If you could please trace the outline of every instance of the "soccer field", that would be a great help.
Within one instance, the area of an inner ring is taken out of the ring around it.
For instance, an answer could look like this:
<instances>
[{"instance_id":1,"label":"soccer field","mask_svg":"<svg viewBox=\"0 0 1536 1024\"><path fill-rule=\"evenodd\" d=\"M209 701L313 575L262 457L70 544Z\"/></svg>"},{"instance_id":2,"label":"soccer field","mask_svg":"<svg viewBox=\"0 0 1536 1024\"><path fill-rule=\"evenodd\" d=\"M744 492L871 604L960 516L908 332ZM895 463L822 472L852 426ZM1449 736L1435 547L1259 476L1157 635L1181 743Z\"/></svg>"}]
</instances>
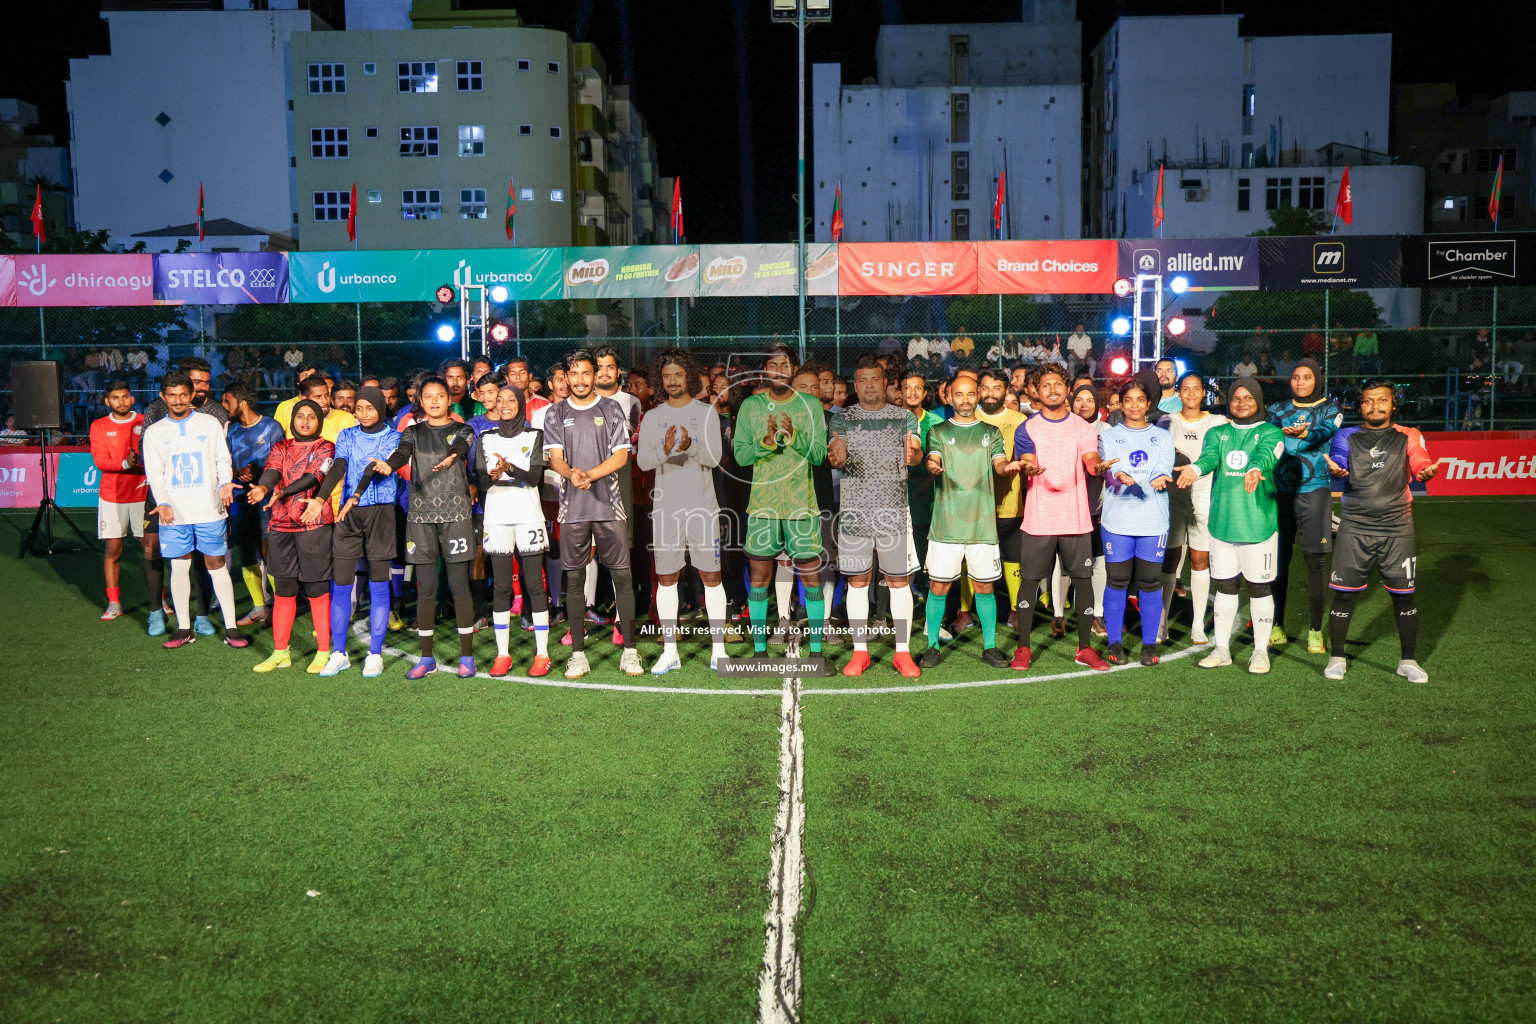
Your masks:
<instances>
[{"instance_id":1,"label":"soccer field","mask_svg":"<svg viewBox=\"0 0 1536 1024\"><path fill-rule=\"evenodd\" d=\"M437 675L413 683L396 657L380 680L249 671L271 648L268 631L238 652L209 639L174 652L143 636L142 585L129 565L129 617L101 624L98 554L14 559L26 516L0 516L0 582L7 636L0 738L0 1021L751 1021L776 1003L759 992L766 957L789 972L777 984L803 1021L1511 1021L1536 1018L1536 709L1531 579L1536 577L1536 501L1431 499L1418 502L1422 687L1398 679L1391 609L1378 588L1357 609L1350 674L1337 684L1294 642L1264 678L1236 667L1204 673L1180 641L1160 666L1093 674L1072 665L1070 641L1047 644L1027 676L985 668L974 632L910 690L877 644L875 669L858 679L724 681L708 673L706 645L679 675L627 680L607 639L592 643L595 688ZM526 669L532 641L519 633L513 652ZM308 623L301 618L294 649L307 655ZM1306 604L1296 579L1291 628Z\"/></svg>"}]
</instances>

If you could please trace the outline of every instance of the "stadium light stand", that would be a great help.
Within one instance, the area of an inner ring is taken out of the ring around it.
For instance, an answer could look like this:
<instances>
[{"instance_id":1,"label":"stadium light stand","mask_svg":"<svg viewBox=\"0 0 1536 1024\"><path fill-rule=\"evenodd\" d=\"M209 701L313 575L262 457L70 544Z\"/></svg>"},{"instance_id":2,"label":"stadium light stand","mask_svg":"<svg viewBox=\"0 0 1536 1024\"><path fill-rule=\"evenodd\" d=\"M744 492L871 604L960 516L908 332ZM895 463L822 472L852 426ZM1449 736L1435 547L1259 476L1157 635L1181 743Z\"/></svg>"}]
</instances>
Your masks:
<instances>
[{"instance_id":1,"label":"stadium light stand","mask_svg":"<svg viewBox=\"0 0 1536 1024\"><path fill-rule=\"evenodd\" d=\"M498 344L504 344L511 336L511 331L508 325L503 322L497 322L492 324L488 332L488 335L492 341Z\"/></svg>"},{"instance_id":2,"label":"stadium light stand","mask_svg":"<svg viewBox=\"0 0 1536 1024\"><path fill-rule=\"evenodd\" d=\"M455 302L457 297L456 291L452 285L444 284L437 289L435 295L437 302L441 304L451 304Z\"/></svg>"},{"instance_id":3,"label":"stadium light stand","mask_svg":"<svg viewBox=\"0 0 1536 1024\"><path fill-rule=\"evenodd\" d=\"M1113 292L1117 297L1124 298L1129 297L1134 287L1132 281L1128 278L1121 277L1115 281L1113 287Z\"/></svg>"},{"instance_id":4,"label":"stadium light stand","mask_svg":"<svg viewBox=\"0 0 1536 1024\"><path fill-rule=\"evenodd\" d=\"M770 15L773 22L793 23L797 29L798 74L797 113L797 184L796 191L797 213L797 292L799 312L798 335L799 358L803 362L806 357L807 334L805 274L807 268L805 242L805 170L806 70L805 36L809 23L828 23L831 19L831 0L770 0Z\"/></svg>"}]
</instances>

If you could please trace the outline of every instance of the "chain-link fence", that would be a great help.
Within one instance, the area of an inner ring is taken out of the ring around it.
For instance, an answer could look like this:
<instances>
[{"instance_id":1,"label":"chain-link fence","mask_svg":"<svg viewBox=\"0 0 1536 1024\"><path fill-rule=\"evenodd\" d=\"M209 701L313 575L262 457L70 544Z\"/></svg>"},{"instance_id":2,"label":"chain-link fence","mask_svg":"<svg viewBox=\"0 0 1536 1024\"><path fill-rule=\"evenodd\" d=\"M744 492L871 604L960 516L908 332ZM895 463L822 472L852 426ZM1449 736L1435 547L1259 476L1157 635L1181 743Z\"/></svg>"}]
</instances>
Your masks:
<instances>
[{"instance_id":1,"label":"chain-link fence","mask_svg":"<svg viewBox=\"0 0 1536 1024\"><path fill-rule=\"evenodd\" d=\"M1409 298L1386 316L1371 292L1330 290L1228 292L1214 300L1170 296L1164 315L1182 314L1188 332L1165 340L1165 351L1208 377L1226 378L1238 369L1279 385L1296 360L1309 355L1324 366L1331 392L1342 398L1363 376L1387 376L1402 389L1404 421L1426 429L1515 429L1536 427L1536 287L1401 290L1392 295ZM158 376L181 355L197 354L213 363L214 389L238 380L252 385L267 407L292 393L295 367L312 362L338 378L401 376L459 354L460 340L439 341L440 327L458 328L459 309L428 302L199 307L0 309L0 403L10 407L9 363L17 360L50 358L63 364L70 434L80 434L101 411L100 390L110 379L127 378L145 402L153 397ZM807 355L849 377L857 357L868 352L898 353L923 375L938 380L960 366L1002 365L1005 369L1053 358L1104 382L1126 374L1131 340L1108 329L1116 318L1129 315L1129 301L1103 296L983 296L809 299L805 314ZM572 349L607 344L620 351L628 367L645 363L664 347L683 344L705 363L735 364L775 340L796 344L801 323L796 297L519 302L493 308L492 320L508 324L509 339L489 347L497 362L521 352L540 374Z\"/></svg>"}]
</instances>

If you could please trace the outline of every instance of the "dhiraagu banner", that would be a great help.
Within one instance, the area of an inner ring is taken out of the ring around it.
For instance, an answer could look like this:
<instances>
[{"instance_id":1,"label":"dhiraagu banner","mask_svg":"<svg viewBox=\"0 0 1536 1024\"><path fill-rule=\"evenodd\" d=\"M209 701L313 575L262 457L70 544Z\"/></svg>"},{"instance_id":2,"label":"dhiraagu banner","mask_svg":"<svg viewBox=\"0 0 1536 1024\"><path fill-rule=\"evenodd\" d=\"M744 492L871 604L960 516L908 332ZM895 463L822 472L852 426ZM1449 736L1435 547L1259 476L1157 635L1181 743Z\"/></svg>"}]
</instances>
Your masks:
<instances>
[{"instance_id":1,"label":"dhiraagu banner","mask_svg":"<svg viewBox=\"0 0 1536 1024\"><path fill-rule=\"evenodd\" d=\"M563 297L570 299L595 298L694 297L700 266L699 246L684 245L680 246L614 246L598 248L564 248Z\"/></svg>"},{"instance_id":2,"label":"dhiraagu banner","mask_svg":"<svg viewBox=\"0 0 1536 1024\"><path fill-rule=\"evenodd\" d=\"M558 299L562 297L562 250L554 248L431 250L423 252L427 290L420 298L430 298L438 286L450 283L457 291L470 284L506 288L508 300L535 300Z\"/></svg>"},{"instance_id":3,"label":"dhiraagu banner","mask_svg":"<svg viewBox=\"0 0 1536 1024\"><path fill-rule=\"evenodd\" d=\"M447 281L430 281L425 272L426 253L420 250L294 252L289 254L289 302L352 302L419 301L429 299L437 286Z\"/></svg>"}]
</instances>

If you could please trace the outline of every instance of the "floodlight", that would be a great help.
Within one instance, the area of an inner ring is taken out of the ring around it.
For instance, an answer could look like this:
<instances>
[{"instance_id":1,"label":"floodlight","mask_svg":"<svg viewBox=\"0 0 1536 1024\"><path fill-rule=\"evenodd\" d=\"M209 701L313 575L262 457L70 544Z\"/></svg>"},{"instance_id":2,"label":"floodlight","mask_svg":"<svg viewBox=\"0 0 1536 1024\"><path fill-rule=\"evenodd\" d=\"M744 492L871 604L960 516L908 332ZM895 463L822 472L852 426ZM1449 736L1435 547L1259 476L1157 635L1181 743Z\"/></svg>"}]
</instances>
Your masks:
<instances>
[{"instance_id":1,"label":"floodlight","mask_svg":"<svg viewBox=\"0 0 1536 1024\"><path fill-rule=\"evenodd\" d=\"M505 286L497 285L490 289L490 297L493 302L500 303L506 302L509 296L508 291Z\"/></svg>"},{"instance_id":2,"label":"floodlight","mask_svg":"<svg viewBox=\"0 0 1536 1024\"><path fill-rule=\"evenodd\" d=\"M1189 282L1187 278L1183 276L1175 276L1170 283L1170 288L1173 293L1177 295L1182 295L1189 289Z\"/></svg>"},{"instance_id":3,"label":"floodlight","mask_svg":"<svg viewBox=\"0 0 1536 1024\"><path fill-rule=\"evenodd\" d=\"M455 326L445 323L439 326L436 330L436 335L439 341L446 342L450 342L455 339L457 332Z\"/></svg>"},{"instance_id":4,"label":"floodlight","mask_svg":"<svg viewBox=\"0 0 1536 1024\"><path fill-rule=\"evenodd\" d=\"M1131 330L1131 324L1128 318L1122 316L1116 318L1112 321L1110 326L1113 333L1119 336L1124 336Z\"/></svg>"},{"instance_id":5,"label":"floodlight","mask_svg":"<svg viewBox=\"0 0 1536 1024\"><path fill-rule=\"evenodd\" d=\"M1110 363L1110 369L1113 374L1118 375L1125 375L1129 370L1130 365L1128 359L1123 356L1117 356L1112 359Z\"/></svg>"},{"instance_id":6,"label":"floodlight","mask_svg":"<svg viewBox=\"0 0 1536 1024\"><path fill-rule=\"evenodd\" d=\"M1113 285L1113 291L1116 296L1123 298L1127 297L1132 293L1134 285L1129 278L1118 278Z\"/></svg>"},{"instance_id":7,"label":"floodlight","mask_svg":"<svg viewBox=\"0 0 1536 1024\"><path fill-rule=\"evenodd\" d=\"M1187 321L1182 317L1178 316L1174 316L1167 321L1165 327L1165 333L1172 337L1179 337L1185 334L1188 328Z\"/></svg>"},{"instance_id":8,"label":"floodlight","mask_svg":"<svg viewBox=\"0 0 1536 1024\"><path fill-rule=\"evenodd\" d=\"M444 284L439 287L436 291L436 301L442 304L450 304L456 301L456 291L452 285Z\"/></svg>"}]
</instances>

